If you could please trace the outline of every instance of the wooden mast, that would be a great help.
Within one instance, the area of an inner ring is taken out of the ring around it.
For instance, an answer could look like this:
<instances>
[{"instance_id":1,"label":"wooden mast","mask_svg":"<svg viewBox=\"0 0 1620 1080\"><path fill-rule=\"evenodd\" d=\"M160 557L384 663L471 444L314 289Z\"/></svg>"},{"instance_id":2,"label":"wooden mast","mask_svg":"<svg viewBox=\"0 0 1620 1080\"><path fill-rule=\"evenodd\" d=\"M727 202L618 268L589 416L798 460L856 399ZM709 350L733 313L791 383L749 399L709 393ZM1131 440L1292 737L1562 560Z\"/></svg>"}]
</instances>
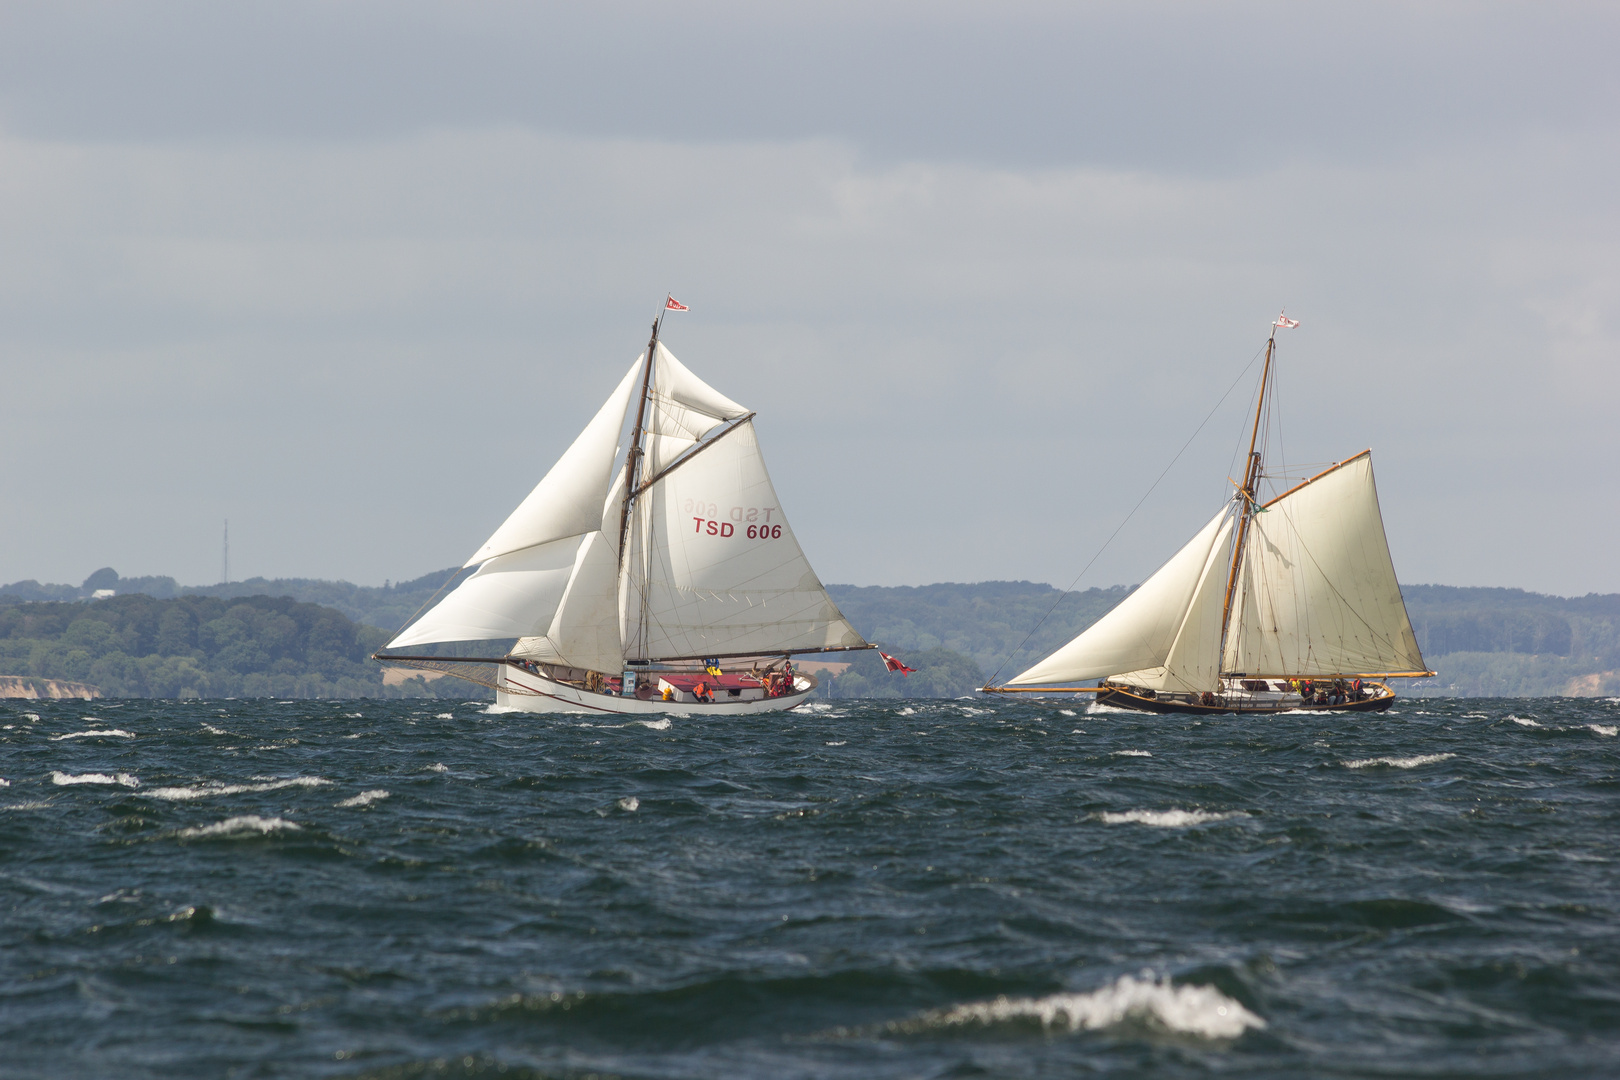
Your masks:
<instances>
[{"instance_id":1,"label":"wooden mast","mask_svg":"<svg viewBox=\"0 0 1620 1080\"><path fill-rule=\"evenodd\" d=\"M619 534L619 554L622 567L627 556L626 543L630 508L636 492L636 482L644 452L641 445L644 429L645 416L660 327L663 313L661 312L653 324L644 366L644 373L639 402L625 468L626 481Z\"/></svg>"},{"instance_id":2,"label":"wooden mast","mask_svg":"<svg viewBox=\"0 0 1620 1080\"><path fill-rule=\"evenodd\" d=\"M654 320L647 348L640 396L625 467L625 491L621 514L618 554L621 574L627 572L629 559L628 540L631 507L637 495L637 484L644 457L642 443L645 432L646 412L652 376L656 361L656 351L662 319L667 309L667 305ZM642 595L642 617L638 624L638 633L642 630L646 612L646 596Z\"/></svg>"},{"instance_id":3,"label":"wooden mast","mask_svg":"<svg viewBox=\"0 0 1620 1080\"><path fill-rule=\"evenodd\" d=\"M1249 524L1257 504L1256 491L1260 473L1260 454L1256 451L1257 439L1264 408L1264 402L1275 345L1275 327L1267 343L1265 361L1243 485L1240 489L1244 502L1227 585L1223 602L1221 637L1221 652L1224 659L1233 596Z\"/></svg>"}]
</instances>

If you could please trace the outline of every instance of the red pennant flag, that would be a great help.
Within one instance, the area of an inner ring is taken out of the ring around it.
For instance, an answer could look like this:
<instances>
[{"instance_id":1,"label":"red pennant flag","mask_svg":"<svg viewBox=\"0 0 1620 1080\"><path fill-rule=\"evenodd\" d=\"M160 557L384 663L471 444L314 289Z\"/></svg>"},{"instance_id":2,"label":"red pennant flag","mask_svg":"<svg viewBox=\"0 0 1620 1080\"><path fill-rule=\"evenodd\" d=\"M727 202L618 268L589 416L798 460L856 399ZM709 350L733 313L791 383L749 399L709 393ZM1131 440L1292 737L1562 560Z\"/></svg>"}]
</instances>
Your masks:
<instances>
[{"instance_id":1,"label":"red pennant flag","mask_svg":"<svg viewBox=\"0 0 1620 1080\"><path fill-rule=\"evenodd\" d=\"M690 311L689 306L683 304L677 301L671 296L667 296L666 301L666 310L677 311Z\"/></svg>"},{"instance_id":2,"label":"red pennant flag","mask_svg":"<svg viewBox=\"0 0 1620 1080\"><path fill-rule=\"evenodd\" d=\"M891 672L898 671L905 675L912 673L917 669L907 666L901 661L879 650L879 654L885 663L887 670Z\"/></svg>"}]
</instances>

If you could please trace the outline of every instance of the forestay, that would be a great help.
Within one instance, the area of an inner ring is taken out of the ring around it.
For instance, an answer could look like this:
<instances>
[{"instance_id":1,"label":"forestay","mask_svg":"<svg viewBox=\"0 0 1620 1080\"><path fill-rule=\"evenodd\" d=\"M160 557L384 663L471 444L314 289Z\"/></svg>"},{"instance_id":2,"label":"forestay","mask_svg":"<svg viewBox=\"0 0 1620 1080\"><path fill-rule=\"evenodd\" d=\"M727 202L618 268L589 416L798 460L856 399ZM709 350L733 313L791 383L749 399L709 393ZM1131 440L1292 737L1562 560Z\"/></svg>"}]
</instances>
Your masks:
<instances>
[{"instance_id":1,"label":"forestay","mask_svg":"<svg viewBox=\"0 0 1620 1080\"><path fill-rule=\"evenodd\" d=\"M727 430L671 472L637 501L631 579L626 583L625 638L630 658L699 657L866 645L864 640L840 613L806 559L781 507L760 452L751 420Z\"/></svg>"},{"instance_id":2,"label":"forestay","mask_svg":"<svg viewBox=\"0 0 1620 1080\"><path fill-rule=\"evenodd\" d=\"M1253 515L1245 544L1227 640L1224 670L1256 675L1324 676L1425 670L1398 586L1379 509L1369 451L1351 459Z\"/></svg>"},{"instance_id":3,"label":"forestay","mask_svg":"<svg viewBox=\"0 0 1620 1080\"><path fill-rule=\"evenodd\" d=\"M1224 507L1198 534L1127 598L1080 635L1036 665L1009 681L1012 686L1064 683L1128 673L1145 680L1134 685L1194 688L1190 681L1218 662L1221 595L1212 581L1220 578L1219 567L1226 554L1232 527L1231 507ZM1213 608L1214 638L1210 640L1210 590L1215 589ZM1209 689L1216 680L1212 677L1196 684L1196 689Z\"/></svg>"}]
</instances>

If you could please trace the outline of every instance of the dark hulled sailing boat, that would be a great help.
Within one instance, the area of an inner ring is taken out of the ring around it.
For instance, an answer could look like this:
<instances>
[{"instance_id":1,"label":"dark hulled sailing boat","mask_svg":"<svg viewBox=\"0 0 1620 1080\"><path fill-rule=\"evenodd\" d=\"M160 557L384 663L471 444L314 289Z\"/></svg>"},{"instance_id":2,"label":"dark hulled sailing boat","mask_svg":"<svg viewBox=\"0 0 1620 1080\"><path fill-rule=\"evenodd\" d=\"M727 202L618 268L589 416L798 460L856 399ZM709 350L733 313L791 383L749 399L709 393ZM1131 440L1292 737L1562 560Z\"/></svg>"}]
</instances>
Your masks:
<instances>
[{"instance_id":1,"label":"dark hulled sailing boat","mask_svg":"<svg viewBox=\"0 0 1620 1080\"><path fill-rule=\"evenodd\" d=\"M1369 450L1354 455L1261 503L1261 481L1277 479L1266 472L1259 441L1274 376L1276 328L1298 325L1284 316L1276 321L1268 342L1244 477L1233 497L1191 541L1115 608L1069 643L991 693L1095 693L1104 704L1150 712L1276 712L1301 709L1384 710L1396 699L1385 678L1428 676L1396 579L1379 509Z\"/></svg>"}]
</instances>

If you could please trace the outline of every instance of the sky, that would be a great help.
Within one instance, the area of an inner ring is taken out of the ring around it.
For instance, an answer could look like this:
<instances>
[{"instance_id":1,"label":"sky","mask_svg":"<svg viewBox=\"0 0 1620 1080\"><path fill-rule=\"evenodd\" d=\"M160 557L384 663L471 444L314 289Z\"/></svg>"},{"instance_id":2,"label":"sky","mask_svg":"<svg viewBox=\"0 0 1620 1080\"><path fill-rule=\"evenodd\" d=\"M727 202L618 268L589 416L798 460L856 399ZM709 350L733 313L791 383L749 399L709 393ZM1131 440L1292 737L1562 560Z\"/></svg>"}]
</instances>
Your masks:
<instances>
[{"instance_id":1,"label":"sky","mask_svg":"<svg viewBox=\"0 0 1620 1080\"><path fill-rule=\"evenodd\" d=\"M1178 548L1226 499L1270 322L1283 307L1302 324L1278 336L1278 449L1295 469L1372 449L1390 550L1402 582L1508 586L1566 595L1620 591L1620 64L1620 8L1601 3L1137 3L659 4L0 3L0 365L7 389L0 435L0 579L78 582L100 566L199 584L220 580L222 522L230 519L231 575L404 580L467 560L570 443L634 359L666 291L692 307L665 324L665 343L700 376L751 410L784 508L822 580L870 586L1020 578L1083 587L1140 581Z\"/></svg>"}]
</instances>

